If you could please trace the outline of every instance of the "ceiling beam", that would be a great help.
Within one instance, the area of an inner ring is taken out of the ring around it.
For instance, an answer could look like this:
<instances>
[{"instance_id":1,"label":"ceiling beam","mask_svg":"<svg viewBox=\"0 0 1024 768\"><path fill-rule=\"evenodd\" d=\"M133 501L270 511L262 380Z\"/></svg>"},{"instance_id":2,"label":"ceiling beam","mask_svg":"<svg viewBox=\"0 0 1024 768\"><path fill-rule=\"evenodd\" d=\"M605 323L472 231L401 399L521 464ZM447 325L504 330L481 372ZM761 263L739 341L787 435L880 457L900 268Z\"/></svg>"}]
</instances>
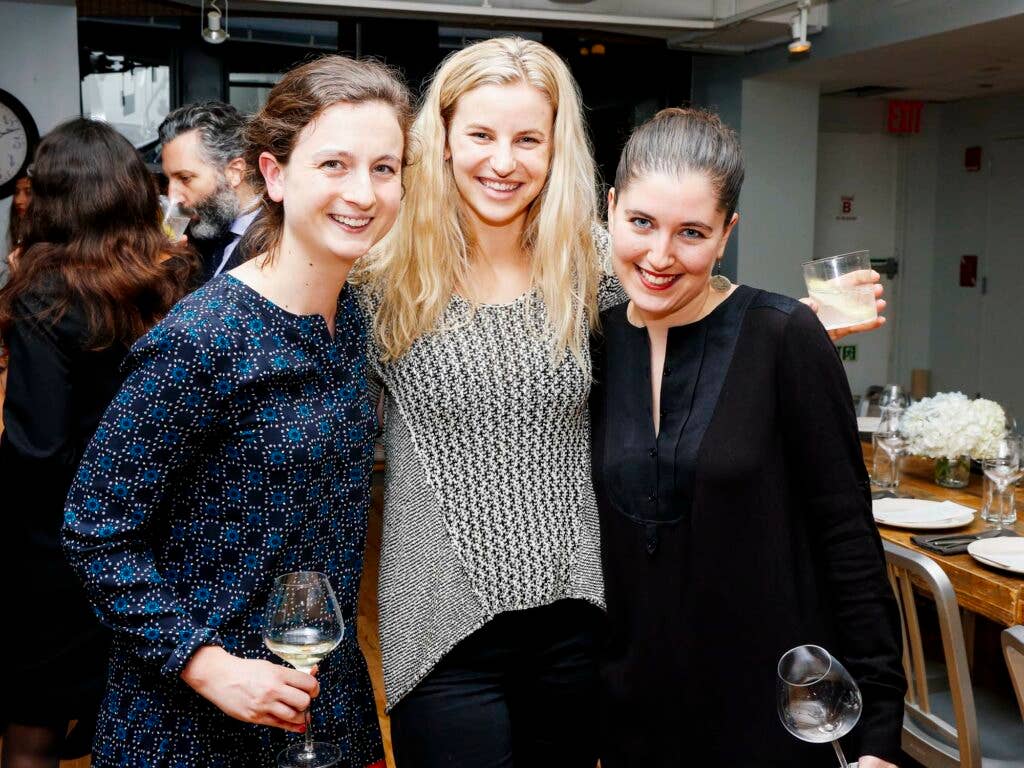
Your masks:
<instances>
[{"instance_id":1,"label":"ceiling beam","mask_svg":"<svg viewBox=\"0 0 1024 768\"><path fill-rule=\"evenodd\" d=\"M259 5L264 6L298 5L335 8L340 11L382 11L392 14L398 13L432 17L441 16L454 19L473 19L489 21L570 23L592 26L608 26L667 31L675 29L715 29L716 21L708 18L687 18L655 17L526 8L494 7L486 0L480 5L467 5L439 2L415 2L411 0L273 0ZM194 0L188 4L198 7L199 3Z\"/></svg>"},{"instance_id":2,"label":"ceiling beam","mask_svg":"<svg viewBox=\"0 0 1024 768\"><path fill-rule=\"evenodd\" d=\"M749 19L773 13L797 5L797 0L772 0L769 2L765 2L741 12L738 12L726 17L719 19L715 19L715 29L722 29L737 25Z\"/></svg>"}]
</instances>

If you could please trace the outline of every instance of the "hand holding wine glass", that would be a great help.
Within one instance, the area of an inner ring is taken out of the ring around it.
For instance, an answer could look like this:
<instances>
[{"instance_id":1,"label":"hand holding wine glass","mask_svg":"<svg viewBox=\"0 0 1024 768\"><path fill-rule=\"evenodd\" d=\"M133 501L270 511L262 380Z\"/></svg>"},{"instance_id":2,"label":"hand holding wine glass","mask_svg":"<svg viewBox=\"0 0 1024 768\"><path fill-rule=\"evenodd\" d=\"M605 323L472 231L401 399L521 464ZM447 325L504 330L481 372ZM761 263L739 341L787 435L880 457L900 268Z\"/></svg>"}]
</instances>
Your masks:
<instances>
[{"instance_id":1,"label":"hand holding wine glass","mask_svg":"<svg viewBox=\"0 0 1024 768\"><path fill-rule=\"evenodd\" d=\"M813 645L802 645L787 651L780 659L777 670L777 699L779 716L784 726L791 734L804 741L815 743L831 742L842 767L849 768L843 753L838 740L851 731L860 718L862 706L861 694L855 682L843 666L823 648Z\"/></svg>"},{"instance_id":2,"label":"hand holding wine glass","mask_svg":"<svg viewBox=\"0 0 1024 768\"><path fill-rule=\"evenodd\" d=\"M899 768L895 764L877 757L871 756L861 756L855 768Z\"/></svg>"},{"instance_id":3,"label":"hand holding wine glass","mask_svg":"<svg viewBox=\"0 0 1024 768\"><path fill-rule=\"evenodd\" d=\"M323 658L340 644L344 634L344 622L339 605L326 575L315 572L296 572L283 575L275 579L266 610L263 631L265 644L271 651L302 672L309 673ZM305 710L305 739L303 744L289 747L282 751L278 758L279 768L323 768L336 764L341 757L340 749L332 744L313 741L310 718L310 707Z\"/></svg>"},{"instance_id":4,"label":"hand holding wine glass","mask_svg":"<svg viewBox=\"0 0 1024 768\"><path fill-rule=\"evenodd\" d=\"M181 674L182 680L230 717L246 722L275 727L298 733L305 731L304 713L319 690L318 682L309 675L285 668L262 659L247 659L234 656L219 646L205 646L197 650Z\"/></svg>"}]
</instances>

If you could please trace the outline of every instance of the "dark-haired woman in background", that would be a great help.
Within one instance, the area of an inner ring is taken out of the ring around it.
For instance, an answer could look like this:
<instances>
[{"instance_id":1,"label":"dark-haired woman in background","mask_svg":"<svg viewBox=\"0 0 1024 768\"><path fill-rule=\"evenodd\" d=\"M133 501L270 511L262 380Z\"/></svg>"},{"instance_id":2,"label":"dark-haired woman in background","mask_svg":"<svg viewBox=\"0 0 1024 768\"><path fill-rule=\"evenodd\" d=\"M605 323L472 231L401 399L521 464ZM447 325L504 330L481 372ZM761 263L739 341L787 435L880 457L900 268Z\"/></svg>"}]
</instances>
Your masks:
<instances>
[{"instance_id":1,"label":"dark-haired woman in background","mask_svg":"<svg viewBox=\"0 0 1024 768\"><path fill-rule=\"evenodd\" d=\"M5 250L0 255L0 289L7 283L10 268L9 255L18 247L32 195L31 179L26 173L16 179L15 184L15 189L9 214L9 224Z\"/></svg>"},{"instance_id":2,"label":"dark-haired woman in background","mask_svg":"<svg viewBox=\"0 0 1024 768\"><path fill-rule=\"evenodd\" d=\"M190 254L168 242L160 226L157 192L144 163L130 143L106 124L78 118L55 129L40 143L34 164L32 214L22 220L17 268L0 294L0 332L10 351L7 387L3 408L4 432L0 437L0 487L5 497L0 524L0 580L6 616L0 642L9 665L2 682L3 765L30 768L57 767L69 721L93 722L103 688L108 639L91 609L77 577L65 563L59 538L66 495L81 455L102 414L120 385L119 367L130 345L185 295L197 266Z\"/></svg>"}]
</instances>

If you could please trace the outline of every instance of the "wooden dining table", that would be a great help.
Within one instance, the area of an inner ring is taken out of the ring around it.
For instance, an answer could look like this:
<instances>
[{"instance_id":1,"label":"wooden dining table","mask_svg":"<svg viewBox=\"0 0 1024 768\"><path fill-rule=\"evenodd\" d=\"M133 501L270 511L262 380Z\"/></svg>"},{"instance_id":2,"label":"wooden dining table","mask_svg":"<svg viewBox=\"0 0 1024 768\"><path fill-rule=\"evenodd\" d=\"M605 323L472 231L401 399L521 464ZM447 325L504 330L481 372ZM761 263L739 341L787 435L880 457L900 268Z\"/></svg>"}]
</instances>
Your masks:
<instances>
[{"instance_id":1,"label":"wooden dining table","mask_svg":"<svg viewBox=\"0 0 1024 768\"><path fill-rule=\"evenodd\" d=\"M1004 626L1024 624L1024 577L983 565L968 554L950 555L938 555L915 545L911 540L912 535L927 532L878 525L882 539L910 548L929 557L943 569L951 581L960 607ZM981 519L977 513L982 505L982 475L972 473L968 487L961 489L948 489L937 485L933 478L934 460L917 457L905 457L902 466L902 478L897 492L917 498L939 501L949 500L973 509L977 512L971 524L947 533L972 533L984 531L992 526ZM1024 490L1016 488L1017 522L1012 526L1018 534L1024 535ZM872 460L872 448L870 443L863 443L864 460L870 472Z\"/></svg>"}]
</instances>

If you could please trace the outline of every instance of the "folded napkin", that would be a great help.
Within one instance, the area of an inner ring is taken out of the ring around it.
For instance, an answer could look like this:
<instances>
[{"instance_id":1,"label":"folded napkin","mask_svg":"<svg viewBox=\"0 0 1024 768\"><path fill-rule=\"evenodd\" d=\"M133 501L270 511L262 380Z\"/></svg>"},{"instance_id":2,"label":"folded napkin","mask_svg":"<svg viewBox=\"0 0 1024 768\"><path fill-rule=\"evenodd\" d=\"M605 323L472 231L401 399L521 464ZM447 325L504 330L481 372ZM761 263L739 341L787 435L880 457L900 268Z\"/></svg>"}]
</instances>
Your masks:
<instances>
[{"instance_id":1,"label":"folded napkin","mask_svg":"<svg viewBox=\"0 0 1024 768\"><path fill-rule=\"evenodd\" d=\"M1009 529L997 530L992 529L973 534L927 534L911 536L911 541L922 548L940 555L966 554L969 543L977 540L1000 537L1018 537L1017 533ZM1017 555L1000 556L1000 561L1004 557L1011 558Z\"/></svg>"},{"instance_id":2,"label":"folded napkin","mask_svg":"<svg viewBox=\"0 0 1024 768\"><path fill-rule=\"evenodd\" d=\"M940 523L969 514L973 516L974 509L949 501L930 502L917 499L897 498L890 498L875 499L872 505L874 518L880 522L897 525L911 523Z\"/></svg>"}]
</instances>

